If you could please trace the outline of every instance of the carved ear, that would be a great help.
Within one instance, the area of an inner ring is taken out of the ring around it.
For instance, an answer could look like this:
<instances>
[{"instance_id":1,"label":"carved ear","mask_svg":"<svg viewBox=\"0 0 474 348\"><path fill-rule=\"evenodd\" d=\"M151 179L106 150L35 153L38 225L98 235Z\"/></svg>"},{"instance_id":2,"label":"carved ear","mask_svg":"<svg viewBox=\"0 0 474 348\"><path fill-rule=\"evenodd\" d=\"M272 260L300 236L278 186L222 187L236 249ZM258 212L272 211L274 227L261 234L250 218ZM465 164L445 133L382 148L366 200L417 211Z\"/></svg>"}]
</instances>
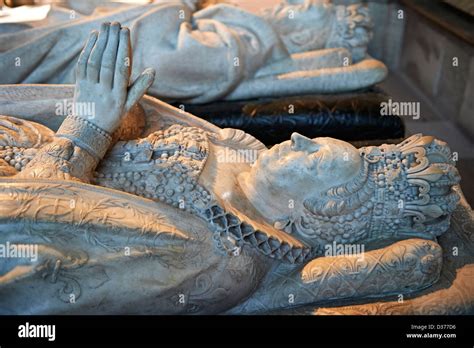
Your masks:
<instances>
[{"instance_id":1,"label":"carved ear","mask_svg":"<svg viewBox=\"0 0 474 348\"><path fill-rule=\"evenodd\" d=\"M290 41L294 44L298 46L303 46L312 40L312 33L310 29L306 29L301 31L295 32L290 35Z\"/></svg>"},{"instance_id":2,"label":"carved ear","mask_svg":"<svg viewBox=\"0 0 474 348\"><path fill-rule=\"evenodd\" d=\"M342 214L344 212L344 208L346 208L346 202L343 200L329 199L329 200L321 198L308 199L303 202L303 206L312 214L317 215L321 215L330 217Z\"/></svg>"}]
</instances>

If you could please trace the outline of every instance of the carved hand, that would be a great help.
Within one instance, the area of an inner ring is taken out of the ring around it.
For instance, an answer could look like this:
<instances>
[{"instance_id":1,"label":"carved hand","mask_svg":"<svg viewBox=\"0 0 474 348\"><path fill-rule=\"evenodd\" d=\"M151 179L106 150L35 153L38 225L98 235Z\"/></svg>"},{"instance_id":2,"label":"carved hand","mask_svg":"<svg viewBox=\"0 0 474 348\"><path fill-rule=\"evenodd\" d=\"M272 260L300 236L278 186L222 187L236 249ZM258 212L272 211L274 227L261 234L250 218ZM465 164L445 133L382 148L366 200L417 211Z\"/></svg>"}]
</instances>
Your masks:
<instances>
[{"instance_id":1,"label":"carved hand","mask_svg":"<svg viewBox=\"0 0 474 348\"><path fill-rule=\"evenodd\" d=\"M74 99L75 115L88 120L109 133L113 133L119 126L122 118L138 101L154 81L155 71L147 68L129 87L132 62L132 56L130 40L130 32L128 28L122 28L118 22L111 23L103 23L99 33L93 30L86 45L80 55L77 66Z\"/></svg>"}]
</instances>

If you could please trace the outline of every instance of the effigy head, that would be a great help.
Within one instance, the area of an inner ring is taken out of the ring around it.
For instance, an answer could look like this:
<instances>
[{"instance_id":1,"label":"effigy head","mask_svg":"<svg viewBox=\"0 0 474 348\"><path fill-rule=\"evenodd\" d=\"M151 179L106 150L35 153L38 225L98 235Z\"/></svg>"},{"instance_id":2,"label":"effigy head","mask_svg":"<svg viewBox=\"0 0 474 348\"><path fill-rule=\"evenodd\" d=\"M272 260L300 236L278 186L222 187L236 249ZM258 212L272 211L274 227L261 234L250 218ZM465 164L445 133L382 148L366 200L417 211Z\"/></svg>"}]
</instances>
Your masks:
<instances>
[{"instance_id":1,"label":"effigy head","mask_svg":"<svg viewBox=\"0 0 474 348\"><path fill-rule=\"evenodd\" d=\"M418 238L433 239L443 233L449 228L450 217L460 198L454 187L461 181L448 145L434 138L418 134L397 145L386 145L366 147L357 150L348 143L330 138L317 138L313 140L294 134L291 142L285 142L263 153L252 168L252 174L256 176L260 192L269 191L273 197L293 197L296 202L291 209L286 208L287 216L273 222L276 227L294 235L317 250L333 242L344 244L370 242L384 240L394 241L414 237ZM274 199L271 206L287 205L286 199Z\"/></svg>"},{"instance_id":2,"label":"effigy head","mask_svg":"<svg viewBox=\"0 0 474 348\"><path fill-rule=\"evenodd\" d=\"M360 172L362 161L358 150L347 142L331 138L320 138L310 139L297 133L293 133L290 140L278 144L261 154L252 168L252 172L258 182L266 182L271 183L271 190L281 193L281 196L287 196L290 192L292 197L297 197L304 199L320 194L335 185L341 185L352 180Z\"/></svg>"},{"instance_id":3,"label":"effigy head","mask_svg":"<svg viewBox=\"0 0 474 348\"><path fill-rule=\"evenodd\" d=\"M285 0L276 6L265 11L263 16L276 30L290 53L297 53L328 48L346 48L351 52L353 61L359 61L366 57L367 46L372 36L372 24L367 6L360 4L355 4L346 6L340 5L333 5L330 0Z\"/></svg>"}]
</instances>

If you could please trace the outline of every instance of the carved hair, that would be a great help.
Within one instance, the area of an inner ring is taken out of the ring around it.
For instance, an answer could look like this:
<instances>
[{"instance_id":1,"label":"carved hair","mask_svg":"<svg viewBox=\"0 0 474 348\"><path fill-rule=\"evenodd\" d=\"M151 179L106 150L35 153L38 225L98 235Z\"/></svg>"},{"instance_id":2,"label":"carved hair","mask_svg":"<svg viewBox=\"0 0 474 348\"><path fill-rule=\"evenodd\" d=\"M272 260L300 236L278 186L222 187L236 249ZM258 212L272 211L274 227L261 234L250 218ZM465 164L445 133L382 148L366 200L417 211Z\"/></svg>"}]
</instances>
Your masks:
<instances>
[{"instance_id":1,"label":"carved hair","mask_svg":"<svg viewBox=\"0 0 474 348\"><path fill-rule=\"evenodd\" d=\"M329 1L313 0L297 0L295 1L284 1L272 8L265 9L262 14L266 21L272 25L274 29L278 32L290 53L296 53L320 49L324 49L331 32L330 26L332 22L332 16L334 16L335 7ZM326 11L329 15L321 17L321 11ZM320 25L316 25L317 20L325 20Z\"/></svg>"},{"instance_id":2,"label":"carved hair","mask_svg":"<svg viewBox=\"0 0 474 348\"><path fill-rule=\"evenodd\" d=\"M276 28L285 27L291 20L291 25L293 29L291 42L302 47L306 46L305 50L310 50L328 48L346 48L351 52L353 61L358 61L365 58L368 44L372 36L372 23L369 14L369 10L367 6L362 4L355 4L347 6L341 5L334 6L329 0L302 0L298 1L293 1L265 10L263 16ZM329 36L326 42L320 47L312 47L311 42L322 35L321 28L314 24L316 18L321 21L321 7L323 4L328 12L336 18L327 24L332 26L329 31ZM290 5L299 13L305 15L301 18L294 20L287 16L284 18L279 18L275 15L286 5Z\"/></svg>"},{"instance_id":3,"label":"carved hair","mask_svg":"<svg viewBox=\"0 0 474 348\"><path fill-rule=\"evenodd\" d=\"M343 47L348 49L352 54L352 58L355 62L365 58L368 44L372 37L372 23L367 5L357 4L347 6L336 6L336 20L333 25L333 29L329 40L326 47L328 48Z\"/></svg>"}]
</instances>

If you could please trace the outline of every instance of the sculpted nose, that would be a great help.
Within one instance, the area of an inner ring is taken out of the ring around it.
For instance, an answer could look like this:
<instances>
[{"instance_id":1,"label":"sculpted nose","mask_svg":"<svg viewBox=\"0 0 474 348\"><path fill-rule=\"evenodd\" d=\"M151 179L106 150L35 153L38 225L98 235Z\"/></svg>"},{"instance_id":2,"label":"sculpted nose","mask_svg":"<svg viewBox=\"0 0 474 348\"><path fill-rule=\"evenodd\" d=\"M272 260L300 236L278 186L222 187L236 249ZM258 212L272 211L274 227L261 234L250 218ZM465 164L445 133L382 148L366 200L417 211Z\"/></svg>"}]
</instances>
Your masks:
<instances>
[{"instance_id":1,"label":"sculpted nose","mask_svg":"<svg viewBox=\"0 0 474 348\"><path fill-rule=\"evenodd\" d=\"M315 142L311 139L304 136L296 132L291 135L291 147L293 151L300 151L313 152L319 150L320 146L320 145Z\"/></svg>"}]
</instances>

